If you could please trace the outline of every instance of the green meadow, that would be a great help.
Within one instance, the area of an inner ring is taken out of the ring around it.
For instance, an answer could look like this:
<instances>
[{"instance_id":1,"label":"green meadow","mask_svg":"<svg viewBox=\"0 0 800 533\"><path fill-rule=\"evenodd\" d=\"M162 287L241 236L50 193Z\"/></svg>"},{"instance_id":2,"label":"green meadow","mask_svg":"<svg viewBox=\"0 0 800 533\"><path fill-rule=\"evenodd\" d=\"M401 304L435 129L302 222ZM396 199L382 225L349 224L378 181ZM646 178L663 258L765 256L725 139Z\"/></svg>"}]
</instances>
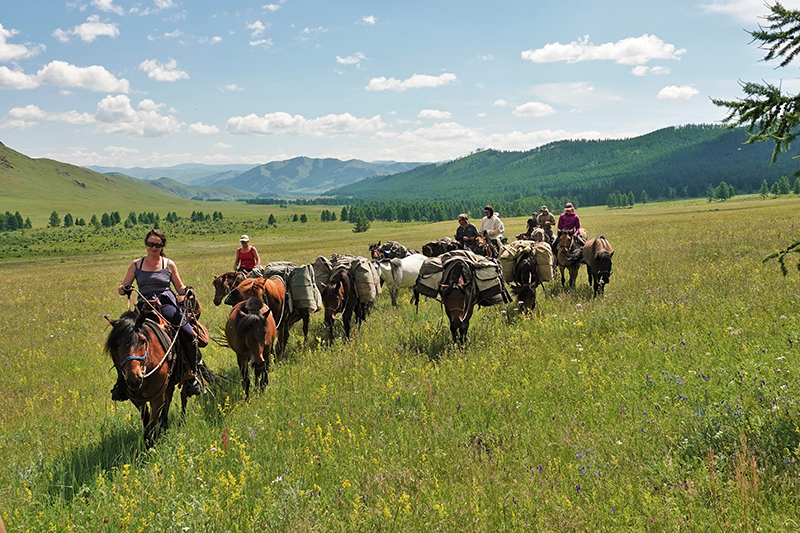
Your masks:
<instances>
[{"instance_id":1,"label":"green meadow","mask_svg":"<svg viewBox=\"0 0 800 533\"><path fill-rule=\"evenodd\" d=\"M41 239L3 250L0 275L0 513L9 531L251 532L266 531L796 531L800 526L800 362L800 274L793 267L784 278L776 262L762 263L764 256L797 240L800 223L800 198L737 197L721 204L699 200L641 205L628 209L585 208L578 213L590 236L604 235L615 248L614 271L603 298L593 299L582 267L576 289L566 292L554 281L539 289L535 314L521 317L512 304L475 310L465 351L454 350L441 308L435 301L421 302L418 315L402 293L399 308L392 308L387 294L380 296L369 318L348 342L325 343L321 312L313 316L307 345L296 326L285 359L270 368L268 389L245 402L233 351L213 344L203 351L207 364L226 379L201 398L191 399L184 421L173 403L171 426L149 451L142 446L140 417L131 404L112 404L109 393L115 377L102 346L109 331L102 315L119 316L126 303L115 291L130 261L143 255L143 229L88 231L74 243L64 229L41 230ZM170 237L166 251L205 304L203 322L219 335L230 308L212 306L211 276L231 269L239 234L249 233L264 262L279 259L305 263L332 252L366 254L368 242L396 240L415 248L434 238L453 235L457 224L373 224L368 233L354 234L347 222L320 223L310 207L244 206L247 212L229 213L224 204L206 203L204 211L223 210L225 225L193 233L186 227ZM280 220L268 229L253 207L265 216L308 212L308 225ZM526 218L504 219L509 236L523 231Z\"/></svg>"}]
</instances>

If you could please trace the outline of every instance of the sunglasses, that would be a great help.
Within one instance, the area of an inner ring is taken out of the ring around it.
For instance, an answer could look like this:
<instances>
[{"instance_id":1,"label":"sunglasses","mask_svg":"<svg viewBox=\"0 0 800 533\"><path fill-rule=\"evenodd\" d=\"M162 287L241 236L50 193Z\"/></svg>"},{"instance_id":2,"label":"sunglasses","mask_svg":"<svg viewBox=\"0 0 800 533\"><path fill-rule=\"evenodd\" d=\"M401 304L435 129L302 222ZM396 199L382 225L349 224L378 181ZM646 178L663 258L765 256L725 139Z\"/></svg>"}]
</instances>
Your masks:
<instances>
[{"instance_id":1,"label":"sunglasses","mask_svg":"<svg viewBox=\"0 0 800 533\"><path fill-rule=\"evenodd\" d=\"M164 244L160 242L156 242L146 241L145 243L147 247L163 248L164 246Z\"/></svg>"}]
</instances>

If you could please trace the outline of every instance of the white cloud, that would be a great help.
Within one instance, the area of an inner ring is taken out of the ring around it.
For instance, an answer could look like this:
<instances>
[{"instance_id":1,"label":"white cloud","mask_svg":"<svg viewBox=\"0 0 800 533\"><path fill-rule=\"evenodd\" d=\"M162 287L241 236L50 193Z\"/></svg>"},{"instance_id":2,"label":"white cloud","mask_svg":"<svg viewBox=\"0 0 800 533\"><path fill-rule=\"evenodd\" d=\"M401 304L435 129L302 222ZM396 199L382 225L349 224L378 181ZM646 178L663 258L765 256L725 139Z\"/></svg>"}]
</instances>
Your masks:
<instances>
[{"instance_id":1,"label":"white cloud","mask_svg":"<svg viewBox=\"0 0 800 533\"><path fill-rule=\"evenodd\" d=\"M328 31L328 29L323 27L311 28L305 27L300 33L298 37L300 41L307 41L312 39Z\"/></svg>"},{"instance_id":2,"label":"white cloud","mask_svg":"<svg viewBox=\"0 0 800 533\"><path fill-rule=\"evenodd\" d=\"M207 125L200 122L189 125L188 130L191 133L201 135L211 135L216 134L220 131L218 127L214 125Z\"/></svg>"},{"instance_id":3,"label":"white cloud","mask_svg":"<svg viewBox=\"0 0 800 533\"><path fill-rule=\"evenodd\" d=\"M493 105L496 106L501 107L505 107L510 106L510 103L508 102L504 99L499 99L495 101Z\"/></svg>"},{"instance_id":4,"label":"white cloud","mask_svg":"<svg viewBox=\"0 0 800 533\"><path fill-rule=\"evenodd\" d=\"M241 91L245 89L235 84L230 84L220 87L221 92L222 91Z\"/></svg>"},{"instance_id":5,"label":"white cloud","mask_svg":"<svg viewBox=\"0 0 800 533\"><path fill-rule=\"evenodd\" d=\"M179 37L183 35L183 32L178 29L177 29L172 32L165 33L164 36L166 38L175 38Z\"/></svg>"},{"instance_id":6,"label":"white cloud","mask_svg":"<svg viewBox=\"0 0 800 533\"><path fill-rule=\"evenodd\" d=\"M91 4L95 7L101 11L113 13L119 15L124 15L125 13L124 9L119 6L115 6L113 3L113 0L92 0Z\"/></svg>"},{"instance_id":7,"label":"white cloud","mask_svg":"<svg viewBox=\"0 0 800 533\"><path fill-rule=\"evenodd\" d=\"M405 80L401 81L395 78L380 77L371 79L368 86L364 88L369 91L377 91L390 90L398 92L402 92L409 89L428 88L433 88L448 85L453 82L457 81L457 75L450 73L445 73L438 76L424 75L415 74L411 77Z\"/></svg>"},{"instance_id":8,"label":"white cloud","mask_svg":"<svg viewBox=\"0 0 800 533\"><path fill-rule=\"evenodd\" d=\"M596 90L592 84L585 82L566 82L564 83L553 83L536 85L528 89L529 94L537 100L559 105L564 107L569 106L575 109L582 109L595 108L599 105L620 101L620 97L614 94Z\"/></svg>"},{"instance_id":9,"label":"white cloud","mask_svg":"<svg viewBox=\"0 0 800 533\"><path fill-rule=\"evenodd\" d=\"M425 119L448 119L452 117L452 114L449 112L437 110L430 109L426 109L419 112L418 118Z\"/></svg>"},{"instance_id":10,"label":"white cloud","mask_svg":"<svg viewBox=\"0 0 800 533\"><path fill-rule=\"evenodd\" d=\"M269 4L262 6L262 8L269 11L274 12L280 9L280 5L274 4Z\"/></svg>"},{"instance_id":11,"label":"white cloud","mask_svg":"<svg viewBox=\"0 0 800 533\"><path fill-rule=\"evenodd\" d=\"M337 63L347 65L355 65L359 67L361 62L367 60L366 56L361 52L357 52L354 54L346 57L336 56Z\"/></svg>"},{"instance_id":12,"label":"white cloud","mask_svg":"<svg viewBox=\"0 0 800 533\"><path fill-rule=\"evenodd\" d=\"M321 137L326 137L340 135L352 135L376 131L386 127L379 115L369 118L358 118L346 113L339 115L332 114L313 119L307 119L300 115L293 115L283 112L268 113L261 117L253 114L243 117L239 116L230 118L227 122L227 132L233 134L258 135L272 135L283 134L306 135Z\"/></svg>"},{"instance_id":13,"label":"white cloud","mask_svg":"<svg viewBox=\"0 0 800 533\"><path fill-rule=\"evenodd\" d=\"M228 149L233 148L233 145L224 143L222 142L218 142L213 146L214 148L227 150Z\"/></svg>"},{"instance_id":14,"label":"white cloud","mask_svg":"<svg viewBox=\"0 0 800 533\"><path fill-rule=\"evenodd\" d=\"M73 110L65 112L46 112L34 105L28 105L24 107L18 107L12 108L4 119L1 124L4 129L26 129L35 126L41 121L58 122L64 122L75 125L82 125L95 122L94 116L88 113L80 113Z\"/></svg>"},{"instance_id":15,"label":"white cloud","mask_svg":"<svg viewBox=\"0 0 800 533\"><path fill-rule=\"evenodd\" d=\"M765 6L765 2L758 0L722 0L700 6L707 13L728 15L746 23L755 24L759 23L761 19L769 13L769 9ZM782 0L781 5L786 8L792 10L800 9L800 0Z\"/></svg>"},{"instance_id":16,"label":"white cloud","mask_svg":"<svg viewBox=\"0 0 800 533\"><path fill-rule=\"evenodd\" d=\"M139 149L119 146L108 146L104 148L104 151L114 154L135 154L140 153Z\"/></svg>"},{"instance_id":17,"label":"white cloud","mask_svg":"<svg viewBox=\"0 0 800 533\"><path fill-rule=\"evenodd\" d=\"M483 61L490 61L495 59L495 58L492 54L488 54L486 55L480 56L479 55L478 60Z\"/></svg>"},{"instance_id":18,"label":"white cloud","mask_svg":"<svg viewBox=\"0 0 800 533\"><path fill-rule=\"evenodd\" d=\"M263 40L250 41L249 44L251 46L263 46L264 48L268 48L273 45L273 43L272 39L261 39Z\"/></svg>"},{"instance_id":19,"label":"white cloud","mask_svg":"<svg viewBox=\"0 0 800 533\"><path fill-rule=\"evenodd\" d=\"M0 62L6 62L29 58L35 56L44 51L47 48L42 44L32 45L28 43L24 44L12 44L5 41L18 34L18 30L12 29L5 29L0 23Z\"/></svg>"},{"instance_id":20,"label":"white cloud","mask_svg":"<svg viewBox=\"0 0 800 533\"><path fill-rule=\"evenodd\" d=\"M657 98L664 100L688 100L699 93L699 91L691 86L686 85L684 86L669 86L665 87L658 93Z\"/></svg>"},{"instance_id":21,"label":"white cloud","mask_svg":"<svg viewBox=\"0 0 800 533\"><path fill-rule=\"evenodd\" d=\"M160 114L160 109L165 106L148 99L142 100L135 110L131 105L130 99L124 95L104 97L98 104L95 117L99 124L100 130L106 133L122 133L134 137L159 137L178 132L183 124L173 116Z\"/></svg>"},{"instance_id":22,"label":"white cloud","mask_svg":"<svg viewBox=\"0 0 800 533\"><path fill-rule=\"evenodd\" d=\"M64 87L84 88L96 92L126 93L130 91L129 81L125 79L118 79L104 68L96 65L88 67L78 67L62 61L52 61L41 69L34 75L29 75L21 71L12 71L6 67L0 67L0 89L31 89L44 85L50 85Z\"/></svg>"},{"instance_id":23,"label":"white cloud","mask_svg":"<svg viewBox=\"0 0 800 533\"><path fill-rule=\"evenodd\" d=\"M568 44L550 43L539 49L523 51L521 55L522 59L531 61L535 63L544 63L565 61L571 63L600 60L614 61L619 64L628 65L640 65L655 59L679 59L686 49L677 49L674 45L666 43L656 36L645 34L640 37L623 39L619 41L595 45L589 41L588 34L579 40Z\"/></svg>"},{"instance_id":24,"label":"white cloud","mask_svg":"<svg viewBox=\"0 0 800 533\"><path fill-rule=\"evenodd\" d=\"M363 23L369 25L375 25L377 21L376 17L373 15L369 15L371 16L362 16L361 21Z\"/></svg>"},{"instance_id":25,"label":"white cloud","mask_svg":"<svg viewBox=\"0 0 800 533\"><path fill-rule=\"evenodd\" d=\"M524 117L541 117L555 114L555 109L547 104L539 102L527 102L527 103L517 106L512 113L514 115Z\"/></svg>"},{"instance_id":26,"label":"white cloud","mask_svg":"<svg viewBox=\"0 0 800 533\"><path fill-rule=\"evenodd\" d=\"M165 64L153 59L143 61L139 66L139 69L147 73L149 78L158 81L173 82L182 79L189 79L188 73L179 69L176 60L171 59Z\"/></svg>"},{"instance_id":27,"label":"white cloud","mask_svg":"<svg viewBox=\"0 0 800 533\"><path fill-rule=\"evenodd\" d=\"M81 38L85 42L93 42L97 37L104 36L112 38L117 37L120 33L116 23L111 23L101 22L99 15L92 15L87 18L87 22L76 26L69 30L56 29L52 34L60 42L65 43L70 40L70 35L75 35Z\"/></svg>"},{"instance_id":28,"label":"white cloud","mask_svg":"<svg viewBox=\"0 0 800 533\"><path fill-rule=\"evenodd\" d=\"M222 41L222 38L219 36L213 36L215 37L211 38L209 42L212 44L214 44L218 43Z\"/></svg>"},{"instance_id":29,"label":"white cloud","mask_svg":"<svg viewBox=\"0 0 800 533\"><path fill-rule=\"evenodd\" d=\"M477 114L478 117L486 117L487 115L487 113L483 112Z\"/></svg>"},{"instance_id":30,"label":"white cloud","mask_svg":"<svg viewBox=\"0 0 800 533\"><path fill-rule=\"evenodd\" d=\"M665 75L671 72L668 67L661 66L649 67L643 65L639 65L632 68L631 73L635 76L641 77L649 74L658 75Z\"/></svg>"},{"instance_id":31,"label":"white cloud","mask_svg":"<svg viewBox=\"0 0 800 533\"><path fill-rule=\"evenodd\" d=\"M262 35L268 26L264 25L261 21L258 20L253 23L245 25L247 28L251 30L251 37L256 38Z\"/></svg>"},{"instance_id":32,"label":"white cloud","mask_svg":"<svg viewBox=\"0 0 800 533\"><path fill-rule=\"evenodd\" d=\"M154 4L155 4L157 9L159 10L163 10L172 8L176 6L176 4L172 1L174 0L153 0Z\"/></svg>"}]
</instances>

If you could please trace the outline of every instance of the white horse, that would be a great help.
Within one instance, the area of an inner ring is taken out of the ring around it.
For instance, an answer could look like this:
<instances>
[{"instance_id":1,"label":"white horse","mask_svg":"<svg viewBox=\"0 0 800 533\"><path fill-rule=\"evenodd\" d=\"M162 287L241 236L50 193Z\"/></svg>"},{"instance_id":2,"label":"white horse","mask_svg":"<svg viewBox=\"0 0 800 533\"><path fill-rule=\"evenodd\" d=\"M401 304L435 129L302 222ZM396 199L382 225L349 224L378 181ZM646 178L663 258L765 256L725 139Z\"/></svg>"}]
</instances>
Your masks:
<instances>
[{"instance_id":1,"label":"white horse","mask_svg":"<svg viewBox=\"0 0 800 533\"><path fill-rule=\"evenodd\" d=\"M404 258L387 260L376 261L381 279L389 290L393 306L397 306L397 296L401 288L413 288L416 284L422 264L426 258L423 254L413 254Z\"/></svg>"}]
</instances>

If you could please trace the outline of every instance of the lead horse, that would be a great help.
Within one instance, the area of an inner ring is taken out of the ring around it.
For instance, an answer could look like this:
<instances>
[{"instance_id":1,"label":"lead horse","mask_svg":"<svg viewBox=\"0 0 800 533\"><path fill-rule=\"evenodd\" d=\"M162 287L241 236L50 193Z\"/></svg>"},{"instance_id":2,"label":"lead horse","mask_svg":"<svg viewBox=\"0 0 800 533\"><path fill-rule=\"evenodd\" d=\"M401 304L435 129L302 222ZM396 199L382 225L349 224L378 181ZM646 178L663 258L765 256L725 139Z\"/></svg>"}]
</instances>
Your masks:
<instances>
[{"instance_id":1,"label":"lead horse","mask_svg":"<svg viewBox=\"0 0 800 533\"><path fill-rule=\"evenodd\" d=\"M583 248L583 257L586 264L589 278L589 283L593 288L595 297L604 292L604 288L610 281L610 276L613 270L612 263L612 259L614 252L609 242L602 236L588 240Z\"/></svg>"},{"instance_id":2,"label":"lead horse","mask_svg":"<svg viewBox=\"0 0 800 533\"><path fill-rule=\"evenodd\" d=\"M565 231L559 231L557 237L558 249L556 257L561 276L562 287L565 286L565 270L569 271L569 286L574 287L578 271L583 258L582 253L582 247L575 235L570 229Z\"/></svg>"},{"instance_id":3,"label":"lead horse","mask_svg":"<svg viewBox=\"0 0 800 533\"><path fill-rule=\"evenodd\" d=\"M351 317L355 314L356 326L365 321L370 304L364 304L360 302L353 277L347 269L341 268L335 270L327 284L321 283L321 296L325 311L324 323L329 332L329 340L332 344L334 339L333 328L336 314L341 314L345 338L349 338L351 327Z\"/></svg>"},{"instance_id":4,"label":"lead horse","mask_svg":"<svg viewBox=\"0 0 800 533\"><path fill-rule=\"evenodd\" d=\"M182 386L185 373L184 369L186 364L179 352L181 343L175 342L177 331L171 340L167 335L167 325L154 322L136 311L124 312L117 321L106 317L112 327L105 345L105 351L110 355L116 370L123 379L130 400L139 411L144 429L143 438L145 445L149 448L153 446L158 424L161 430L166 430L168 426L168 413L176 385ZM181 390L182 414L186 411L187 395Z\"/></svg>"},{"instance_id":5,"label":"lead horse","mask_svg":"<svg viewBox=\"0 0 800 533\"><path fill-rule=\"evenodd\" d=\"M456 260L447 268L440 285L440 294L444 308L450 323L450 330L455 344L462 350L466 342L470 319L473 313L477 297L473 273L469 265L464 261Z\"/></svg>"},{"instance_id":6,"label":"lead horse","mask_svg":"<svg viewBox=\"0 0 800 533\"><path fill-rule=\"evenodd\" d=\"M523 313L530 314L536 306L536 290L539 284L539 280L537 264L533 255L529 252L525 252L516 259L513 269L513 280L514 284L513 291L518 300L518 306Z\"/></svg>"},{"instance_id":7,"label":"lead horse","mask_svg":"<svg viewBox=\"0 0 800 533\"><path fill-rule=\"evenodd\" d=\"M268 383L268 374L270 358L274 348L277 337L277 328L271 309L260 296L251 296L246 300L238 303L234 306L226 324L225 331L227 342L236 354L246 398L249 398L250 387L249 366L253 366L256 384L258 390L263 390Z\"/></svg>"}]
</instances>

